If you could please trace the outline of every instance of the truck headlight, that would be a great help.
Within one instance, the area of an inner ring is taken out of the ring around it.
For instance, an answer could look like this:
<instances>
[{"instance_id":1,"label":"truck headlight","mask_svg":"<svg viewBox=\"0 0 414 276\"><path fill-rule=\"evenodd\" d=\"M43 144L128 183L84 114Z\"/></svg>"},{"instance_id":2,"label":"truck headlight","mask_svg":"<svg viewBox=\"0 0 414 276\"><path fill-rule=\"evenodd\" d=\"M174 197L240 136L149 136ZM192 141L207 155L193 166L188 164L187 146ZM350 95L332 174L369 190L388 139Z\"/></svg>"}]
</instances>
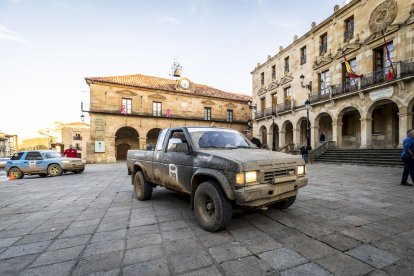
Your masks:
<instances>
[{"instance_id":1,"label":"truck headlight","mask_svg":"<svg viewBox=\"0 0 414 276\"><path fill-rule=\"evenodd\" d=\"M236 175L236 186L243 186L246 184L252 184L258 181L257 172L258 171L248 171L250 172L246 172L238 173Z\"/></svg>"},{"instance_id":2,"label":"truck headlight","mask_svg":"<svg viewBox=\"0 0 414 276\"><path fill-rule=\"evenodd\" d=\"M299 176L303 176L305 173L305 165L301 165L297 167L297 175Z\"/></svg>"}]
</instances>

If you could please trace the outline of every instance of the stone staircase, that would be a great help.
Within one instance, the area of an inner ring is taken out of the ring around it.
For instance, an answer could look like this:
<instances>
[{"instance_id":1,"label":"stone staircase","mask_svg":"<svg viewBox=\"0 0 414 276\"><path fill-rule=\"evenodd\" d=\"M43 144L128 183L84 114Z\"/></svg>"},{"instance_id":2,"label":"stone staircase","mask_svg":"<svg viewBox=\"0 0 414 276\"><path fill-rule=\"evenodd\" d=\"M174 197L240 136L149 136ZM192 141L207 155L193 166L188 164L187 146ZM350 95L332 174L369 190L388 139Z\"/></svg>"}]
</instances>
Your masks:
<instances>
[{"instance_id":1,"label":"stone staircase","mask_svg":"<svg viewBox=\"0 0 414 276\"><path fill-rule=\"evenodd\" d=\"M316 162L333 163L359 164L363 165L380 166L403 166L402 161L400 156L402 149L336 149L330 149L323 153L315 159Z\"/></svg>"}]
</instances>

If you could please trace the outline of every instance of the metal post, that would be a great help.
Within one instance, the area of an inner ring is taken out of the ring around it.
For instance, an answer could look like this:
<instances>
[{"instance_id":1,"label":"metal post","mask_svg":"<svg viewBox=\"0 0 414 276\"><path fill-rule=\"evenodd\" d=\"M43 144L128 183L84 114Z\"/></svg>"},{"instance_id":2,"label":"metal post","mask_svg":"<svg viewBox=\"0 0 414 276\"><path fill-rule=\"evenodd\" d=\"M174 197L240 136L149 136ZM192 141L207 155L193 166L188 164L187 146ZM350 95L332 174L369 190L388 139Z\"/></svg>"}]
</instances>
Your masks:
<instances>
[{"instance_id":1,"label":"metal post","mask_svg":"<svg viewBox=\"0 0 414 276\"><path fill-rule=\"evenodd\" d=\"M273 123L272 128L272 151L276 151L275 140L275 123L274 119L272 119Z\"/></svg>"},{"instance_id":2,"label":"metal post","mask_svg":"<svg viewBox=\"0 0 414 276\"><path fill-rule=\"evenodd\" d=\"M310 144L310 135L309 120L309 108L307 108L307 145L309 148Z\"/></svg>"}]
</instances>

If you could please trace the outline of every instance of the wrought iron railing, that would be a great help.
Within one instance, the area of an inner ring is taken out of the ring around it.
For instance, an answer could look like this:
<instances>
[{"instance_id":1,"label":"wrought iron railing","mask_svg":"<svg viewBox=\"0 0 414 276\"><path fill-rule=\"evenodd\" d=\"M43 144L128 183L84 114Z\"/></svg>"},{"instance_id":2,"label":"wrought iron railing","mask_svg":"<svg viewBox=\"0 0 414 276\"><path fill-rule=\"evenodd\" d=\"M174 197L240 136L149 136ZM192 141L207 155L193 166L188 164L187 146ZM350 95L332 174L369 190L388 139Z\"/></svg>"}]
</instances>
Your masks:
<instances>
[{"instance_id":1,"label":"wrought iron railing","mask_svg":"<svg viewBox=\"0 0 414 276\"><path fill-rule=\"evenodd\" d=\"M292 101L287 101L285 102L277 105L277 111L278 113L287 111L292 109Z\"/></svg>"},{"instance_id":2,"label":"wrought iron railing","mask_svg":"<svg viewBox=\"0 0 414 276\"><path fill-rule=\"evenodd\" d=\"M398 64L394 64L391 68L391 66L384 69L377 70L373 72L365 74L361 77L361 88L365 88L371 86L395 80L398 78L397 65Z\"/></svg>"},{"instance_id":3,"label":"wrought iron railing","mask_svg":"<svg viewBox=\"0 0 414 276\"><path fill-rule=\"evenodd\" d=\"M400 77L403 78L405 77L414 75L414 60L406 60L408 61L404 61L400 62Z\"/></svg>"},{"instance_id":4,"label":"wrought iron railing","mask_svg":"<svg viewBox=\"0 0 414 276\"><path fill-rule=\"evenodd\" d=\"M255 114L255 119L259 119L264 117L264 110L258 110L260 111L256 111Z\"/></svg>"},{"instance_id":5,"label":"wrought iron railing","mask_svg":"<svg viewBox=\"0 0 414 276\"><path fill-rule=\"evenodd\" d=\"M336 141L325 141L314 149L309 153L310 160L313 161L318 157L325 152L330 149L335 149L336 147Z\"/></svg>"},{"instance_id":6,"label":"wrought iron railing","mask_svg":"<svg viewBox=\"0 0 414 276\"><path fill-rule=\"evenodd\" d=\"M73 136L73 140L82 140L82 137L80 136Z\"/></svg>"},{"instance_id":7,"label":"wrought iron railing","mask_svg":"<svg viewBox=\"0 0 414 276\"><path fill-rule=\"evenodd\" d=\"M310 95L310 101L311 103L320 101L325 100L329 98L330 98L330 94L328 90L328 92L324 94L319 93L321 92L314 93Z\"/></svg>"},{"instance_id":8,"label":"wrought iron railing","mask_svg":"<svg viewBox=\"0 0 414 276\"><path fill-rule=\"evenodd\" d=\"M341 84L333 85L331 87L331 93L332 97L334 97L345 94L357 91L359 89L358 86L358 82L356 81L352 81L354 82L346 82Z\"/></svg>"}]
</instances>

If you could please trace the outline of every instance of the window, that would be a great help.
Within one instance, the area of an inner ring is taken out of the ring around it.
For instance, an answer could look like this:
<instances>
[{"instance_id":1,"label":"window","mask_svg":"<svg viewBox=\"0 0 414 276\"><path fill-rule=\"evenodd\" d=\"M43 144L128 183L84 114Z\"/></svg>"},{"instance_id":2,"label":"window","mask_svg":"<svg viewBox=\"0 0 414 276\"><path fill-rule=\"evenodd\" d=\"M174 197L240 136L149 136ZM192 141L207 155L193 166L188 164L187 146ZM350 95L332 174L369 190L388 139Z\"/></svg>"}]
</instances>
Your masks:
<instances>
[{"instance_id":1,"label":"window","mask_svg":"<svg viewBox=\"0 0 414 276\"><path fill-rule=\"evenodd\" d=\"M153 116L160 117L162 116L162 103L160 102L153 102Z\"/></svg>"},{"instance_id":2,"label":"window","mask_svg":"<svg viewBox=\"0 0 414 276\"><path fill-rule=\"evenodd\" d=\"M272 79L275 79L276 77L276 67L274 64L272 67Z\"/></svg>"},{"instance_id":3,"label":"window","mask_svg":"<svg viewBox=\"0 0 414 276\"><path fill-rule=\"evenodd\" d=\"M207 121L211 120L211 108L209 107L205 107L204 110L204 120L208 120Z\"/></svg>"},{"instance_id":4,"label":"window","mask_svg":"<svg viewBox=\"0 0 414 276\"><path fill-rule=\"evenodd\" d=\"M121 113L124 114L131 114L132 108L132 100L130 99L122 98L122 102Z\"/></svg>"},{"instance_id":5,"label":"window","mask_svg":"<svg viewBox=\"0 0 414 276\"><path fill-rule=\"evenodd\" d=\"M261 84L263 87L264 83L264 72L262 72L261 75Z\"/></svg>"},{"instance_id":6,"label":"window","mask_svg":"<svg viewBox=\"0 0 414 276\"><path fill-rule=\"evenodd\" d=\"M233 110L227 110L227 122L233 122Z\"/></svg>"},{"instance_id":7,"label":"window","mask_svg":"<svg viewBox=\"0 0 414 276\"><path fill-rule=\"evenodd\" d=\"M291 93L291 87L288 87L284 89L284 92L286 101L290 101L291 99L292 94Z\"/></svg>"},{"instance_id":8,"label":"window","mask_svg":"<svg viewBox=\"0 0 414 276\"><path fill-rule=\"evenodd\" d=\"M271 95L272 97L272 109L275 110L276 110L277 102L277 95L276 93Z\"/></svg>"},{"instance_id":9,"label":"window","mask_svg":"<svg viewBox=\"0 0 414 276\"><path fill-rule=\"evenodd\" d=\"M156 150L158 151L162 150L164 139L165 141L165 137L167 133L167 130L169 129L164 129L160 134L158 140L157 139Z\"/></svg>"},{"instance_id":10,"label":"window","mask_svg":"<svg viewBox=\"0 0 414 276\"><path fill-rule=\"evenodd\" d=\"M385 76L386 77L390 80L394 78L393 74L392 76L389 75L391 67L391 63L393 59L394 55L394 49L393 42L389 42L386 46L387 47L383 46L378 48L374 50L374 66L375 70L374 75L374 81L376 82L383 81ZM389 55L389 59L388 57L387 55Z\"/></svg>"},{"instance_id":11,"label":"window","mask_svg":"<svg viewBox=\"0 0 414 276\"><path fill-rule=\"evenodd\" d=\"M357 86L359 78L350 78L347 73L345 63L343 63L342 66L342 78L344 85L344 90L347 91L351 91L349 90L356 86ZM356 58L355 58L348 60L349 63L352 71L355 73L357 72L357 65Z\"/></svg>"},{"instance_id":12,"label":"window","mask_svg":"<svg viewBox=\"0 0 414 276\"><path fill-rule=\"evenodd\" d=\"M171 133L169 138L168 141L166 152L176 152L177 150L177 144L182 143L186 143L187 145L187 141L184 132L181 130L176 130ZM170 170L171 172L172 168L170 165ZM177 168L173 169L176 170L176 169ZM173 166L175 167L174 164Z\"/></svg>"},{"instance_id":13,"label":"window","mask_svg":"<svg viewBox=\"0 0 414 276\"><path fill-rule=\"evenodd\" d=\"M287 73L289 72L289 57L286 57L284 61L284 72Z\"/></svg>"},{"instance_id":14,"label":"window","mask_svg":"<svg viewBox=\"0 0 414 276\"><path fill-rule=\"evenodd\" d=\"M322 55L327 52L328 44L328 40L327 33L326 33L321 36L320 37L320 55Z\"/></svg>"},{"instance_id":15,"label":"window","mask_svg":"<svg viewBox=\"0 0 414 276\"><path fill-rule=\"evenodd\" d=\"M260 101L260 107L261 109L260 108L261 111L265 110L265 98L261 98Z\"/></svg>"},{"instance_id":16,"label":"window","mask_svg":"<svg viewBox=\"0 0 414 276\"><path fill-rule=\"evenodd\" d=\"M82 140L82 138L80 134L79 133L75 133L75 137L74 135L73 140Z\"/></svg>"},{"instance_id":17,"label":"window","mask_svg":"<svg viewBox=\"0 0 414 276\"><path fill-rule=\"evenodd\" d=\"M20 160L21 156L22 158L23 152L18 152L20 153L15 153L11 158L11 160Z\"/></svg>"},{"instance_id":18,"label":"window","mask_svg":"<svg viewBox=\"0 0 414 276\"><path fill-rule=\"evenodd\" d=\"M320 75L319 82L320 94L323 95L328 95L329 93L330 77L329 70L327 70L319 74Z\"/></svg>"},{"instance_id":19,"label":"window","mask_svg":"<svg viewBox=\"0 0 414 276\"><path fill-rule=\"evenodd\" d=\"M28 152L25 158L25 160L43 160L43 158L39 152Z\"/></svg>"},{"instance_id":20,"label":"window","mask_svg":"<svg viewBox=\"0 0 414 276\"><path fill-rule=\"evenodd\" d=\"M345 20L345 24L344 41L346 42L353 38L354 34L354 18L352 15L351 17Z\"/></svg>"},{"instance_id":21,"label":"window","mask_svg":"<svg viewBox=\"0 0 414 276\"><path fill-rule=\"evenodd\" d=\"M306 46L305 46L301 48L300 51L300 63L301 65L306 63Z\"/></svg>"}]
</instances>

